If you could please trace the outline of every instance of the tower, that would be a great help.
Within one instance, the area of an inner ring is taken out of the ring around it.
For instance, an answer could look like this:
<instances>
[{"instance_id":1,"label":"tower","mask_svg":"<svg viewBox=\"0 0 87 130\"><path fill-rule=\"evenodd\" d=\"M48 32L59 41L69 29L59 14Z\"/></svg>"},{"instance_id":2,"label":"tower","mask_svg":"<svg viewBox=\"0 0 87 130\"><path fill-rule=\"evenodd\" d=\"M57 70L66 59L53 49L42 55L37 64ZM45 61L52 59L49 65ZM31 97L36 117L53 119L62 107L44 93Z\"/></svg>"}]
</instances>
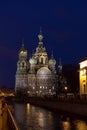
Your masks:
<instances>
[{"instance_id":1,"label":"tower","mask_svg":"<svg viewBox=\"0 0 87 130\"><path fill-rule=\"evenodd\" d=\"M17 69L15 77L16 81L15 79L15 92L19 92L24 91L25 94L25 89L26 89L28 85L27 84L27 71L28 67L27 56L27 51L24 46L24 42L22 40L22 46L18 53L19 57L17 64Z\"/></svg>"},{"instance_id":2,"label":"tower","mask_svg":"<svg viewBox=\"0 0 87 130\"><path fill-rule=\"evenodd\" d=\"M36 68L39 69L41 67L48 67L48 56L46 50L46 49L43 44L43 37L41 29L40 30L40 34L39 32L38 38L39 40L38 45L36 49L36 51L34 55L37 60L37 64Z\"/></svg>"}]
</instances>

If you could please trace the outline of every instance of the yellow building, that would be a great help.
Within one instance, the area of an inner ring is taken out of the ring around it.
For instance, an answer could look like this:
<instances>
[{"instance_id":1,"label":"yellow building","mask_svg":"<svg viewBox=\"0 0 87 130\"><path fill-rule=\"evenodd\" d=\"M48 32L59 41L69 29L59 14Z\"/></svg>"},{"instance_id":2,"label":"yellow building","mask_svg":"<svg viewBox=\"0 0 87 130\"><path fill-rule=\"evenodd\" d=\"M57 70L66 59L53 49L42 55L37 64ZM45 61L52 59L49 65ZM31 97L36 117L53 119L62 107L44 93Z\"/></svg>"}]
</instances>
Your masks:
<instances>
[{"instance_id":1,"label":"yellow building","mask_svg":"<svg viewBox=\"0 0 87 130\"><path fill-rule=\"evenodd\" d=\"M87 59L84 60L79 63L80 65L79 77L80 85L80 95L85 94L87 94Z\"/></svg>"}]
</instances>

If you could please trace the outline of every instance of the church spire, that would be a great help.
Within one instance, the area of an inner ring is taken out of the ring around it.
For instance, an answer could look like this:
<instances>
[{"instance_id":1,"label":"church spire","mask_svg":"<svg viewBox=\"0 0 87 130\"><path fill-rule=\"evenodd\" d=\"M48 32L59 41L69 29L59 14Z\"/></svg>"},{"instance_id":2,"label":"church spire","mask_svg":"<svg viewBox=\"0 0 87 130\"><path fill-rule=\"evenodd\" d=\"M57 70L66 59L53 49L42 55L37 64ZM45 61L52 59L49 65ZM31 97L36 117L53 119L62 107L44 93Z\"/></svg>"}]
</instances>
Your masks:
<instances>
[{"instance_id":1,"label":"church spire","mask_svg":"<svg viewBox=\"0 0 87 130\"><path fill-rule=\"evenodd\" d=\"M61 58L59 58L59 65L61 65Z\"/></svg>"},{"instance_id":2,"label":"church spire","mask_svg":"<svg viewBox=\"0 0 87 130\"><path fill-rule=\"evenodd\" d=\"M38 36L39 40L39 43L42 43L43 37L42 32L42 28L40 26L40 32Z\"/></svg>"},{"instance_id":3,"label":"church spire","mask_svg":"<svg viewBox=\"0 0 87 130\"><path fill-rule=\"evenodd\" d=\"M39 53L46 52L46 49L44 45L43 44L43 39L42 28L40 26L40 31L38 35L39 40L38 45L36 49L36 53L38 53L41 52Z\"/></svg>"},{"instance_id":4,"label":"church spire","mask_svg":"<svg viewBox=\"0 0 87 130\"><path fill-rule=\"evenodd\" d=\"M22 48L24 48L24 37L22 40Z\"/></svg>"},{"instance_id":5,"label":"church spire","mask_svg":"<svg viewBox=\"0 0 87 130\"><path fill-rule=\"evenodd\" d=\"M59 73L62 73L62 67L61 58L59 58L59 63L58 67Z\"/></svg>"},{"instance_id":6,"label":"church spire","mask_svg":"<svg viewBox=\"0 0 87 130\"><path fill-rule=\"evenodd\" d=\"M54 59L53 52L53 51L52 49L51 55L51 59Z\"/></svg>"},{"instance_id":7,"label":"church spire","mask_svg":"<svg viewBox=\"0 0 87 130\"><path fill-rule=\"evenodd\" d=\"M40 27L40 34L42 34L42 27Z\"/></svg>"}]
</instances>

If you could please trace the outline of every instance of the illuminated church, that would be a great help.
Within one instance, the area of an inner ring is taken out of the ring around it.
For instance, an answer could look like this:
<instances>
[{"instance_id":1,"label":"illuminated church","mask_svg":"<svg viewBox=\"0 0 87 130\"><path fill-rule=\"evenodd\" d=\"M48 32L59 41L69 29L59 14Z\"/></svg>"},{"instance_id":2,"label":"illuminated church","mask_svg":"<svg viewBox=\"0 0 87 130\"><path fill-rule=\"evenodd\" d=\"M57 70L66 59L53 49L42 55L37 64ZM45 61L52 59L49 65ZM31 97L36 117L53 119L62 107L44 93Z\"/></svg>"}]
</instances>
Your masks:
<instances>
[{"instance_id":1,"label":"illuminated church","mask_svg":"<svg viewBox=\"0 0 87 130\"><path fill-rule=\"evenodd\" d=\"M55 94L58 86L58 74L56 72L56 67L55 69L56 61L54 58L53 53L52 54L50 59L48 59L48 55L45 47L43 43L43 36L41 30L40 33L38 36L39 41L37 46L36 49L35 53L33 53L31 57L27 61L27 53L28 53L24 46L24 43L22 43L22 46L18 53L19 57L17 64L17 69L15 77L15 92L17 93L21 93L19 92L25 93L29 95L51 95ZM62 66L60 63L59 68L61 72L62 70Z\"/></svg>"}]
</instances>

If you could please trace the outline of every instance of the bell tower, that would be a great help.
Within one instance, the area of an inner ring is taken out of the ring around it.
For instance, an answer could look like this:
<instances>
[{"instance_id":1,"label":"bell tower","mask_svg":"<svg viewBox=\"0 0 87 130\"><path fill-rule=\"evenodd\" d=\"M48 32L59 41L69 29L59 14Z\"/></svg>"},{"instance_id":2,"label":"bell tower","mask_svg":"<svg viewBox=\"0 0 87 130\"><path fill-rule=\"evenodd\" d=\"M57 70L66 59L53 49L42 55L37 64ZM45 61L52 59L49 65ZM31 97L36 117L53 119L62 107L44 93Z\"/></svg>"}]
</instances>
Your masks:
<instances>
[{"instance_id":1,"label":"bell tower","mask_svg":"<svg viewBox=\"0 0 87 130\"><path fill-rule=\"evenodd\" d=\"M17 69L15 77L15 90L16 94L18 92L24 91L27 87L27 71L28 67L27 56L27 51L24 46L24 42L22 40L22 45L21 49L20 49L18 54L19 56L19 58L17 64Z\"/></svg>"}]
</instances>

